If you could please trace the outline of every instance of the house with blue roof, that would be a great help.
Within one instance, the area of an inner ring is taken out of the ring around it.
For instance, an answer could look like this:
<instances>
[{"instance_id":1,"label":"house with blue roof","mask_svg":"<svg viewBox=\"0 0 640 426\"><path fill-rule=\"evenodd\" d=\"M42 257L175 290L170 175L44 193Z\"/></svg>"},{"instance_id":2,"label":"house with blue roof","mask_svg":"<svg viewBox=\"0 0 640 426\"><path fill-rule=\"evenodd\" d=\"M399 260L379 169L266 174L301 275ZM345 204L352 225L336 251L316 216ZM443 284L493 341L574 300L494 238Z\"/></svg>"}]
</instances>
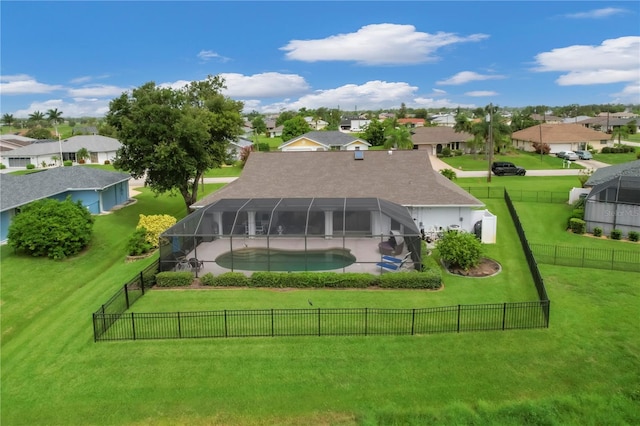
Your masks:
<instances>
[{"instance_id":1,"label":"house with blue roof","mask_svg":"<svg viewBox=\"0 0 640 426\"><path fill-rule=\"evenodd\" d=\"M129 181L131 176L127 174L82 166L52 168L25 175L0 174L0 242L6 242L9 226L14 216L19 213L21 207L33 201L50 198L62 201L69 195L74 202L79 201L93 214L99 214L107 212L118 206L125 204L129 199Z\"/></svg>"}]
</instances>

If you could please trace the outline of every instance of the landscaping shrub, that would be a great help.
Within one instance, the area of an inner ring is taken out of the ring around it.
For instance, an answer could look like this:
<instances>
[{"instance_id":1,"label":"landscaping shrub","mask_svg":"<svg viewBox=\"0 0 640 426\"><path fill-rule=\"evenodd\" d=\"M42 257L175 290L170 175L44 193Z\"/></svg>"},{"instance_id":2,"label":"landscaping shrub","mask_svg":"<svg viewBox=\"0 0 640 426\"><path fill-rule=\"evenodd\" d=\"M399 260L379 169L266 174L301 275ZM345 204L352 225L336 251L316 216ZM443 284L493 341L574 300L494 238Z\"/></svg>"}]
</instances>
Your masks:
<instances>
[{"instance_id":1,"label":"landscaping shrub","mask_svg":"<svg viewBox=\"0 0 640 426\"><path fill-rule=\"evenodd\" d=\"M459 149L457 149L453 151L454 156L461 156L463 155L463 151Z\"/></svg>"},{"instance_id":2,"label":"landscaping shrub","mask_svg":"<svg viewBox=\"0 0 640 426\"><path fill-rule=\"evenodd\" d=\"M602 228L598 227L595 227L593 230L593 235L596 237L601 237L603 232Z\"/></svg>"},{"instance_id":3,"label":"landscaping shrub","mask_svg":"<svg viewBox=\"0 0 640 426\"><path fill-rule=\"evenodd\" d=\"M573 209L570 218L568 219L567 226L569 228L571 228L571 223L572 219L578 219L583 220L584 218L584 209Z\"/></svg>"},{"instance_id":4,"label":"landscaping shrub","mask_svg":"<svg viewBox=\"0 0 640 426\"><path fill-rule=\"evenodd\" d=\"M580 234L584 234L586 230L586 223L584 220L576 218L572 218L569 222L569 226L573 233Z\"/></svg>"},{"instance_id":5,"label":"landscaping shrub","mask_svg":"<svg viewBox=\"0 0 640 426\"><path fill-rule=\"evenodd\" d=\"M153 247L147 240L147 232L146 228L142 227L136 229L130 238L128 242L127 249L128 255L133 256L138 256L149 252Z\"/></svg>"},{"instance_id":6,"label":"landscaping shrub","mask_svg":"<svg viewBox=\"0 0 640 426\"><path fill-rule=\"evenodd\" d=\"M389 274L382 274L379 278L379 286L382 288L399 288L422 289L436 289L441 287L442 283L442 277L439 269L437 270L429 270L423 273L407 272L400 272Z\"/></svg>"},{"instance_id":7,"label":"landscaping shrub","mask_svg":"<svg viewBox=\"0 0 640 426\"><path fill-rule=\"evenodd\" d=\"M445 234L443 238L438 241L436 246L440 256L443 260L451 265L460 267L467 270L477 265L482 257L483 251L483 247L480 241L476 238L474 234L454 231L450 231Z\"/></svg>"},{"instance_id":8,"label":"landscaping shrub","mask_svg":"<svg viewBox=\"0 0 640 426\"><path fill-rule=\"evenodd\" d=\"M448 169L444 169L440 170L440 173L445 177L450 180L452 180L457 179L457 175L455 171L451 169L447 168Z\"/></svg>"},{"instance_id":9,"label":"landscaping shrub","mask_svg":"<svg viewBox=\"0 0 640 426\"><path fill-rule=\"evenodd\" d=\"M431 289L440 288L442 281L440 268L436 267L422 273L412 272L399 272L391 274L376 275L365 273L312 272L285 273L279 272L255 272L248 280L248 287L265 288L367 288L373 286L379 286L383 288L412 288Z\"/></svg>"},{"instance_id":10,"label":"landscaping shrub","mask_svg":"<svg viewBox=\"0 0 640 426\"><path fill-rule=\"evenodd\" d=\"M636 242L640 239L640 233L636 231L631 231L628 233L628 237L629 241Z\"/></svg>"},{"instance_id":11,"label":"landscaping shrub","mask_svg":"<svg viewBox=\"0 0 640 426\"><path fill-rule=\"evenodd\" d=\"M73 161L71 160L65 160L63 163L64 166L67 167L71 166L73 165Z\"/></svg>"},{"instance_id":12,"label":"landscaping shrub","mask_svg":"<svg viewBox=\"0 0 640 426\"><path fill-rule=\"evenodd\" d=\"M210 286L214 286L215 285L214 283L215 277L212 272L208 272L200 277L200 281L202 285Z\"/></svg>"},{"instance_id":13,"label":"landscaping shrub","mask_svg":"<svg viewBox=\"0 0 640 426\"><path fill-rule=\"evenodd\" d=\"M546 155L549 154L551 149L549 144L545 143L537 142L533 142L532 146L534 149L535 153L540 154Z\"/></svg>"},{"instance_id":14,"label":"landscaping shrub","mask_svg":"<svg viewBox=\"0 0 640 426\"><path fill-rule=\"evenodd\" d=\"M0 169L6 169L6 165L2 163L0 163Z\"/></svg>"},{"instance_id":15,"label":"landscaping shrub","mask_svg":"<svg viewBox=\"0 0 640 426\"><path fill-rule=\"evenodd\" d=\"M212 279L207 278L207 280L200 280L206 285L218 286L233 287L244 287L249 285L249 278L242 273L236 272L228 272L219 275L214 278L212 274Z\"/></svg>"},{"instance_id":16,"label":"landscaping shrub","mask_svg":"<svg viewBox=\"0 0 640 426\"><path fill-rule=\"evenodd\" d=\"M104 163L104 165L109 165L112 163L108 160L105 160Z\"/></svg>"},{"instance_id":17,"label":"landscaping shrub","mask_svg":"<svg viewBox=\"0 0 640 426\"><path fill-rule=\"evenodd\" d=\"M193 273L189 272L178 272L168 271L156 274L156 285L160 287L182 287L191 285L194 277Z\"/></svg>"},{"instance_id":18,"label":"landscaping shrub","mask_svg":"<svg viewBox=\"0 0 640 426\"><path fill-rule=\"evenodd\" d=\"M448 147L444 147L441 152L442 156L445 157L451 157L451 149Z\"/></svg>"},{"instance_id":19,"label":"landscaping shrub","mask_svg":"<svg viewBox=\"0 0 640 426\"><path fill-rule=\"evenodd\" d=\"M266 152L270 151L270 146L269 144L264 142L261 142L255 145L257 145L257 151Z\"/></svg>"},{"instance_id":20,"label":"landscaping shrub","mask_svg":"<svg viewBox=\"0 0 640 426\"><path fill-rule=\"evenodd\" d=\"M611 231L610 238L616 240L620 240L622 236L622 231L617 229L614 229Z\"/></svg>"},{"instance_id":21,"label":"landscaping shrub","mask_svg":"<svg viewBox=\"0 0 640 426\"><path fill-rule=\"evenodd\" d=\"M80 201L74 203L69 196L64 202L53 199L45 199L32 202L22 207L20 214L16 215L9 227L8 236L8 243L17 250L21 250L36 257L41 256L47 256L53 259L61 259L78 253L87 246L91 239L94 219Z\"/></svg>"},{"instance_id":22,"label":"landscaping shrub","mask_svg":"<svg viewBox=\"0 0 640 426\"><path fill-rule=\"evenodd\" d=\"M604 154L609 153L625 153L636 152L635 147L628 145L617 145L613 147L604 147L601 152Z\"/></svg>"},{"instance_id":23,"label":"landscaping shrub","mask_svg":"<svg viewBox=\"0 0 640 426\"><path fill-rule=\"evenodd\" d=\"M146 229L146 241L154 248L158 247L160 235L176 223L176 218L169 215L148 215L140 214L137 229L143 228Z\"/></svg>"},{"instance_id":24,"label":"landscaping shrub","mask_svg":"<svg viewBox=\"0 0 640 426\"><path fill-rule=\"evenodd\" d=\"M35 165L30 163L26 165L26 169L29 170L35 169Z\"/></svg>"}]
</instances>

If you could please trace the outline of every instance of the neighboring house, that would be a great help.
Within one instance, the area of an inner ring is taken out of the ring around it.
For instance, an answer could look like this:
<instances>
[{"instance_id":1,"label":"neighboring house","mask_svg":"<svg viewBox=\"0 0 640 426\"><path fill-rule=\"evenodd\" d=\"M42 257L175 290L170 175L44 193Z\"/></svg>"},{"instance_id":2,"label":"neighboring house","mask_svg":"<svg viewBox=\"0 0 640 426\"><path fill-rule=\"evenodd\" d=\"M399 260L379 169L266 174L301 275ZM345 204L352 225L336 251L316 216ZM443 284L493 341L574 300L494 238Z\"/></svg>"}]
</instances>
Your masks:
<instances>
[{"instance_id":1,"label":"neighboring house","mask_svg":"<svg viewBox=\"0 0 640 426\"><path fill-rule=\"evenodd\" d=\"M455 115L450 113L440 114L430 117L429 119L432 125L438 126L453 127L455 126L456 120Z\"/></svg>"},{"instance_id":2,"label":"neighboring house","mask_svg":"<svg viewBox=\"0 0 640 426\"><path fill-rule=\"evenodd\" d=\"M425 124L425 120L421 118L402 118L397 120L398 124L403 125L409 128L423 127Z\"/></svg>"},{"instance_id":3,"label":"neighboring house","mask_svg":"<svg viewBox=\"0 0 640 426\"><path fill-rule=\"evenodd\" d=\"M526 151L534 151L533 143L541 141L549 145L551 149L550 153L554 154L561 151L572 151L586 149L587 145L591 145L595 150L600 151L603 147L612 146L611 136L605 133L586 128L580 124L539 124L519 131L513 132L511 138L514 147Z\"/></svg>"},{"instance_id":4,"label":"neighboring house","mask_svg":"<svg viewBox=\"0 0 640 426\"><path fill-rule=\"evenodd\" d=\"M93 214L99 214L110 210L119 205L126 203L129 198L129 188L128 183L130 175L123 173L107 171L90 167L75 166L71 167L58 167L24 175L0 174L0 185L2 189L0 193L0 241L5 241L12 218L18 213L21 207L33 201L50 198L62 201L70 196L73 201L80 201Z\"/></svg>"},{"instance_id":5,"label":"neighboring house","mask_svg":"<svg viewBox=\"0 0 640 426\"><path fill-rule=\"evenodd\" d=\"M395 118L395 113L381 113L378 115L378 119L381 121L383 121L387 119L391 119Z\"/></svg>"},{"instance_id":6,"label":"neighboring house","mask_svg":"<svg viewBox=\"0 0 640 426\"><path fill-rule=\"evenodd\" d=\"M345 132L361 132L370 124L371 120L366 118L358 117L353 117L349 118L343 118L340 123L340 131Z\"/></svg>"},{"instance_id":7,"label":"neighboring house","mask_svg":"<svg viewBox=\"0 0 640 426\"><path fill-rule=\"evenodd\" d=\"M588 118L578 122L583 126L591 129L598 130L608 133L611 133L617 129L628 124L633 121L638 121L634 118L630 118L608 117L607 116L603 117L599 116L597 117Z\"/></svg>"},{"instance_id":8,"label":"neighboring house","mask_svg":"<svg viewBox=\"0 0 640 426\"><path fill-rule=\"evenodd\" d=\"M254 144L251 140L241 137L236 141L230 141L227 150L228 155L235 161L238 161L240 158L240 154L243 148L252 146Z\"/></svg>"},{"instance_id":9,"label":"neighboring house","mask_svg":"<svg viewBox=\"0 0 640 426\"><path fill-rule=\"evenodd\" d=\"M29 138L24 136L13 134L5 134L0 136L0 152L9 151L29 145L37 139Z\"/></svg>"},{"instance_id":10,"label":"neighboring house","mask_svg":"<svg viewBox=\"0 0 640 426\"><path fill-rule=\"evenodd\" d=\"M276 120L274 119L267 119L265 122L267 130L268 131L266 131L270 138L278 137L282 136L283 126L284 125L276 126Z\"/></svg>"},{"instance_id":11,"label":"neighboring house","mask_svg":"<svg viewBox=\"0 0 640 426\"><path fill-rule=\"evenodd\" d=\"M367 150L371 145L363 139L357 138L339 131L312 131L287 141L278 147L279 150L284 152L299 151L318 151L341 150L346 150L350 151L357 150Z\"/></svg>"},{"instance_id":12,"label":"neighboring house","mask_svg":"<svg viewBox=\"0 0 640 426\"><path fill-rule=\"evenodd\" d=\"M597 169L587 181L584 187L592 187L585 201L585 209L584 218L587 228L587 232L593 232L594 227L600 227L603 231L603 235L609 235L613 229L620 229L625 236L631 231L640 232L640 160L630 162Z\"/></svg>"},{"instance_id":13,"label":"neighboring house","mask_svg":"<svg viewBox=\"0 0 640 426\"><path fill-rule=\"evenodd\" d=\"M531 118L534 120L544 123L551 124L562 124L563 122L563 118L551 115L552 114L541 114L533 113L535 114L531 114Z\"/></svg>"},{"instance_id":14,"label":"neighboring house","mask_svg":"<svg viewBox=\"0 0 640 426\"><path fill-rule=\"evenodd\" d=\"M316 130L321 130L325 128L328 124L329 123L321 119L315 119L312 117L304 117L305 120L311 129Z\"/></svg>"},{"instance_id":15,"label":"neighboring house","mask_svg":"<svg viewBox=\"0 0 640 426\"><path fill-rule=\"evenodd\" d=\"M412 131L412 141L415 149L421 150L425 150L430 154L435 155L441 152L445 146L453 150L461 150L465 152L469 151L466 145L466 141L473 140L474 136L466 132L457 132L451 127L436 126L438 127L425 127L417 128Z\"/></svg>"},{"instance_id":16,"label":"neighboring house","mask_svg":"<svg viewBox=\"0 0 640 426\"><path fill-rule=\"evenodd\" d=\"M62 159L77 162L76 154L81 148L86 148L90 155L86 162L91 163L102 164L106 161L113 161L116 156L116 152L123 145L116 139L98 135L79 135L60 141L56 141L39 143L35 143L1 154L2 162L6 167L18 167L23 168L28 164L32 164L39 168L43 162L47 165L55 163L52 157L59 158L62 152Z\"/></svg>"},{"instance_id":17,"label":"neighboring house","mask_svg":"<svg viewBox=\"0 0 640 426\"><path fill-rule=\"evenodd\" d=\"M72 130L72 135L97 135L98 131L97 127L93 126L86 126L82 127L74 127Z\"/></svg>"},{"instance_id":18,"label":"neighboring house","mask_svg":"<svg viewBox=\"0 0 640 426\"><path fill-rule=\"evenodd\" d=\"M634 113L629 111L626 111L622 112L618 112L612 113L606 112L602 112L598 114L598 117L609 117L631 119L636 119L640 117L640 115Z\"/></svg>"},{"instance_id":19,"label":"neighboring house","mask_svg":"<svg viewBox=\"0 0 640 426\"><path fill-rule=\"evenodd\" d=\"M481 210L484 204L433 169L426 153L414 150L398 150L394 151L359 151L351 152L341 151L285 153L281 152L255 152L249 157L240 178L194 204L193 208L201 208L222 199L325 198L380 198L406 207L417 227L428 230L456 226L471 232L477 222L490 218L495 222L495 217L486 210ZM495 226L483 227L483 242L495 242Z\"/></svg>"}]
</instances>

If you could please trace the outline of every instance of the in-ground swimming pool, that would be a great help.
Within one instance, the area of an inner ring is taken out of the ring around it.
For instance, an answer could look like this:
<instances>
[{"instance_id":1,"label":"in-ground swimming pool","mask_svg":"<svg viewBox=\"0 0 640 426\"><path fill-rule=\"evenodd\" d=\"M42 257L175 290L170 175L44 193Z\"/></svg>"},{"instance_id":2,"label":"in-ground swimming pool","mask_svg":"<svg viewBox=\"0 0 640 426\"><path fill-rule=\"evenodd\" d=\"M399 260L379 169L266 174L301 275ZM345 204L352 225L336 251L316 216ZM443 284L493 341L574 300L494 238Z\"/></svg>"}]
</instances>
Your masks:
<instances>
[{"instance_id":1,"label":"in-ground swimming pool","mask_svg":"<svg viewBox=\"0 0 640 426\"><path fill-rule=\"evenodd\" d=\"M219 266L229 269L255 271L315 271L341 269L354 263L356 259L348 249L334 248L318 250L294 251L278 249L256 248L243 248L232 252L227 252L217 257L215 261Z\"/></svg>"}]
</instances>

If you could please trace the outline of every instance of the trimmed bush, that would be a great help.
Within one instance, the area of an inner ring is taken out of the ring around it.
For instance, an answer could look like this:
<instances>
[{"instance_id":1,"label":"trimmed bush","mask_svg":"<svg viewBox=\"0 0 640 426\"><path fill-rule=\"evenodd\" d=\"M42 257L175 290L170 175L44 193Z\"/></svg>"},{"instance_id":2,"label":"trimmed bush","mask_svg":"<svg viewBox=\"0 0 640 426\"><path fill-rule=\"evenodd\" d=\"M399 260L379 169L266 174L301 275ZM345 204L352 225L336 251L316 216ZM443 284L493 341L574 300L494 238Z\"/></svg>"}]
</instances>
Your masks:
<instances>
[{"instance_id":1,"label":"trimmed bush","mask_svg":"<svg viewBox=\"0 0 640 426\"><path fill-rule=\"evenodd\" d=\"M148 215L140 214L137 229L146 228L146 241L150 244L152 248L158 247L160 235L176 223L176 218L169 215Z\"/></svg>"},{"instance_id":2,"label":"trimmed bush","mask_svg":"<svg viewBox=\"0 0 640 426\"><path fill-rule=\"evenodd\" d=\"M147 232L146 228L142 227L135 230L128 242L127 251L130 256L138 256L149 252L153 247L147 240Z\"/></svg>"},{"instance_id":3,"label":"trimmed bush","mask_svg":"<svg viewBox=\"0 0 640 426\"><path fill-rule=\"evenodd\" d=\"M442 283L442 278L439 270L429 270L426 272L421 273L409 272L400 272L389 274L384 274L379 277L379 286L382 288L399 288L422 289L436 289L441 287Z\"/></svg>"},{"instance_id":4,"label":"trimmed bush","mask_svg":"<svg viewBox=\"0 0 640 426\"><path fill-rule=\"evenodd\" d=\"M448 147L444 147L441 152L443 157L451 157L451 149Z\"/></svg>"},{"instance_id":5,"label":"trimmed bush","mask_svg":"<svg viewBox=\"0 0 640 426\"><path fill-rule=\"evenodd\" d=\"M440 256L443 260L451 265L458 266L466 270L477 265L482 257L483 251L483 247L480 241L476 238L474 234L454 231L450 231L445 234L443 238L438 241L436 246Z\"/></svg>"},{"instance_id":6,"label":"trimmed bush","mask_svg":"<svg viewBox=\"0 0 640 426\"><path fill-rule=\"evenodd\" d=\"M109 165L112 163L108 160L105 160L104 163L104 165Z\"/></svg>"},{"instance_id":7,"label":"trimmed bush","mask_svg":"<svg viewBox=\"0 0 640 426\"><path fill-rule=\"evenodd\" d=\"M270 146L269 144L264 142L261 142L257 144L256 149L257 151L266 152L270 151Z\"/></svg>"},{"instance_id":8,"label":"trimmed bush","mask_svg":"<svg viewBox=\"0 0 640 426\"><path fill-rule=\"evenodd\" d=\"M200 281L202 285L210 286L214 286L215 285L214 283L215 277L212 272L208 272L200 277Z\"/></svg>"},{"instance_id":9,"label":"trimmed bush","mask_svg":"<svg viewBox=\"0 0 640 426\"><path fill-rule=\"evenodd\" d=\"M29 170L35 169L35 165L30 163L26 165L26 169Z\"/></svg>"},{"instance_id":10,"label":"trimmed bush","mask_svg":"<svg viewBox=\"0 0 640 426\"><path fill-rule=\"evenodd\" d=\"M72 166L73 165L73 161L71 160L66 160L63 162L63 166L68 167Z\"/></svg>"},{"instance_id":11,"label":"trimmed bush","mask_svg":"<svg viewBox=\"0 0 640 426\"><path fill-rule=\"evenodd\" d=\"M580 234L584 234L586 230L586 223L583 219L572 218L569 222L569 226L573 233Z\"/></svg>"},{"instance_id":12,"label":"trimmed bush","mask_svg":"<svg viewBox=\"0 0 640 426\"><path fill-rule=\"evenodd\" d=\"M201 280L202 283L206 285L216 286L233 287L244 287L249 285L249 278L242 273L236 272L228 272L219 275L210 279L210 281L208 277L205 282L205 280Z\"/></svg>"},{"instance_id":13,"label":"trimmed bush","mask_svg":"<svg viewBox=\"0 0 640 426\"><path fill-rule=\"evenodd\" d=\"M28 204L22 208L20 213L14 217L8 231L8 243L17 250L21 250L35 257L44 256L54 259L61 259L78 253L88 245L91 239L94 220L87 208L83 206L81 202L73 202L69 196L64 202L53 199L43 199Z\"/></svg>"},{"instance_id":14,"label":"trimmed bush","mask_svg":"<svg viewBox=\"0 0 640 426\"><path fill-rule=\"evenodd\" d=\"M617 229L615 229L611 231L610 238L616 240L620 240L622 237L622 231Z\"/></svg>"},{"instance_id":15,"label":"trimmed bush","mask_svg":"<svg viewBox=\"0 0 640 426\"><path fill-rule=\"evenodd\" d=\"M636 242L638 242L640 238L640 233L636 231L631 231L628 233L628 237L629 241Z\"/></svg>"},{"instance_id":16,"label":"trimmed bush","mask_svg":"<svg viewBox=\"0 0 640 426\"><path fill-rule=\"evenodd\" d=\"M193 273L189 272L178 272L168 271L156 274L156 285L160 287L183 287L191 285L194 277Z\"/></svg>"},{"instance_id":17,"label":"trimmed bush","mask_svg":"<svg viewBox=\"0 0 640 426\"><path fill-rule=\"evenodd\" d=\"M0 163L0 169L6 169L6 165L2 163Z\"/></svg>"},{"instance_id":18,"label":"trimmed bush","mask_svg":"<svg viewBox=\"0 0 640 426\"><path fill-rule=\"evenodd\" d=\"M603 233L603 232L602 228L598 227L595 227L593 230L593 235L596 237L601 237Z\"/></svg>"},{"instance_id":19,"label":"trimmed bush","mask_svg":"<svg viewBox=\"0 0 640 426\"><path fill-rule=\"evenodd\" d=\"M572 213L568 220L567 225L568 228L571 228L571 221L574 219L578 219L583 220L584 218L584 209L581 209L577 208L572 210Z\"/></svg>"}]
</instances>

